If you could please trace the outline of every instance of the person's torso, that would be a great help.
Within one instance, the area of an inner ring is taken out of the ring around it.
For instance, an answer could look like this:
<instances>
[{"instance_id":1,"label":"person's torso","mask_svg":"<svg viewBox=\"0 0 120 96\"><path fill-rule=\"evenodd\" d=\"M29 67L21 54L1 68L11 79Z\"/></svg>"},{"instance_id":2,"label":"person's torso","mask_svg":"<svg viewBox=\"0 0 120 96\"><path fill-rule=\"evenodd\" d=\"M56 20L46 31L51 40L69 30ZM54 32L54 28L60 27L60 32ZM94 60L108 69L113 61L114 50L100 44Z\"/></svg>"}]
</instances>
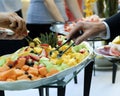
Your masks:
<instances>
[{"instance_id":1,"label":"person's torso","mask_svg":"<svg viewBox=\"0 0 120 96\"><path fill-rule=\"evenodd\" d=\"M0 0L0 12L14 12L20 10L22 8L22 4L21 0Z\"/></svg>"},{"instance_id":2,"label":"person's torso","mask_svg":"<svg viewBox=\"0 0 120 96\"><path fill-rule=\"evenodd\" d=\"M30 5L28 10L27 19L27 23L30 23L35 24L33 23L38 24L46 24L47 22L47 24L55 21L50 14L44 4L44 0L31 0ZM65 11L64 0L55 0L55 2L60 11L60 12L65 20L67 20L67 17Z\"/></svg>"}]
</instances>

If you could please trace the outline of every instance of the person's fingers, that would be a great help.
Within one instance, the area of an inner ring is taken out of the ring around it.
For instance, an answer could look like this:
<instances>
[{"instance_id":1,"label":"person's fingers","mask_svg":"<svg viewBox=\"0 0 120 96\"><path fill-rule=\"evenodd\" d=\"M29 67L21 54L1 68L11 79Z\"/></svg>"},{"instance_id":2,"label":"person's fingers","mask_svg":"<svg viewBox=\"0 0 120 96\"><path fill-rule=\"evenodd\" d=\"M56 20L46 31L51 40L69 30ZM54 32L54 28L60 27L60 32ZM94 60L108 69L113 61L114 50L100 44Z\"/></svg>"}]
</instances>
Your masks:
<instances>
[{"instance_id":1,"label":"person's fingers","mask_svg":"<svg viewBox=\"0 0 120 96\"><path fill-rule=\"evenodd\" d=\"M16 18L18 25L16 31L20 32L20 35L25 35L26 37L27 33L27 30L25 21L20 17L18 16L16 16Z\"/></svg>"},{"instance_id":2,"label":"person's fingers","mask_svg":"<svg viewBox=\"0 0 120 96\"><path fill-rule=\"evenodd\" d=\"M25 21L15 13L13 14L12 14L10 19L12 23L11 25L12 29L13 31L14 29L14 32L20 35L25 35L26 37L27 33L27 30Z\"/></svg>"},{"instance_id":3,"label":"person's fingers","mask_svg":"<svg viewBox=\"0 0 120 96\"><path fill-rule=\"evenodd\" d=\"M15 34L13 35L7 35L5 39L8 40L15 40L16 39L16 35Z\"/></svg>"},{"instance_id":4,"label":"person's fingers","mask_svg":"<svg viewBox=\"0 0 120 96\"><path fill-rule=\"evenodd\" d=\"M70 39L75 39L82 34L80 34L80 31L83 31L83 23L78 23L71 31L68 35L67 37L68 39L72 38Z\"/></svg>"},{"instance_id":5,"label":"person's fingers","mask_svg":"<svg viewBox=\"0 0 120 96\"><path fill-rule=\"evenodd\" d=\"M13 34L15 35L6 35L4 38L4 40L20 40L24 38L23 36L19 36L18 34Z\"/></svg>"},{"instance_id":6,"label":"person's fingers","mask_svg":"<svg viewBox=\"0 0 120 96\"><path fill-rule=\"evenodd\" d=\"M10 23L9 27L13 29L15 29L16 28L17 22L15 18L10 17L11 22Z\"/></svg>"},{"instance_id":7,"label":"person's fingers","mask_svg":"<svg viewBox=\"0 0 120 96\"><path fill-rule=\"evenodd\" d=\"M0 34L0 40L13 40L24 39L22 38L17 35L19 34L9 35L5 32L1 33Z\"/></svg>"},{"instance_id":8,"label":"person's fingers","mask_svg":"<svg viewBox=\"0 0 120 96\"><path fill-rule=\"evenodd\" d=\"M84 33L80 36L78 36L75 40L75 44L77 45L81 43L81 42L86 40L88 38L88 34Z\"/></svg>"},{"instance_id":9,"label":"person's fingers","mask_svg":"<svg viewBox=\"0 0 120 96\"><path fill-rule=\"evenodd\" d=\"M0 40L2 40L6 38L7 34L6 32L2 32L1 34L0 32Z\"/></svg>"},{"instance_id":10,"label":"person's fingers","mask_svg":"<svg viewBox=\"0 0 120 96\"><path fill-rule=\"evenodd\" d=\"M14 39L19 40L21 40L25 37L22 35L16 34Z\"/></svg>"},{"instance_id":11,"label":"person's fingers","mask_svg":"<svg viewBox=\"0 0 120 96\"><path fill-rule=\"evenodd\" d=\"M13 13L11 13L9 17L10 23L12 24L9 25L11 29L12 28L16 28L17 26L17 19L14 17L16 17L16 13L11 14Z\"/></svg>"},{"instance_id":12,"label":"person's fingers","mask_svg":"<svg viewBox=\"0 0 120 96\"><path fill-rule=\"evenodd\" d=\"M23 21L20 17L16 17L17 23L17 27L16 31L21 31L21 34L24 30L25 23L23 23Z\"/></svg>"}]
</instances>

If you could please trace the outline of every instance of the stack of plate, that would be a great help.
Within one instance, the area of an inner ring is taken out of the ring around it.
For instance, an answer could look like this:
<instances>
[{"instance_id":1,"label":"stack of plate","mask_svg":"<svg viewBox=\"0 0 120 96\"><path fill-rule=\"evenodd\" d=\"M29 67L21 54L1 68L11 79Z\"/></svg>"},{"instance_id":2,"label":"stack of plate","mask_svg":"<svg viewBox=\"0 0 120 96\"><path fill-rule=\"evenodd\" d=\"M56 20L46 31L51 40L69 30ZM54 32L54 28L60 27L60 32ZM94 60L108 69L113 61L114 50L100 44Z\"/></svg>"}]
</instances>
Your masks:
<instances>
[{"instance_id":1,"label":"stack of plate","mask_svg":"<svg viewBox=\"0 0 120 96\"><path fill-rule=\"evenodd\" d=\"M98 70L112 70L112 62L111 62L107 59L101 56L96 56L95 61L95 69Z\"/></svg>"}]
</instances>

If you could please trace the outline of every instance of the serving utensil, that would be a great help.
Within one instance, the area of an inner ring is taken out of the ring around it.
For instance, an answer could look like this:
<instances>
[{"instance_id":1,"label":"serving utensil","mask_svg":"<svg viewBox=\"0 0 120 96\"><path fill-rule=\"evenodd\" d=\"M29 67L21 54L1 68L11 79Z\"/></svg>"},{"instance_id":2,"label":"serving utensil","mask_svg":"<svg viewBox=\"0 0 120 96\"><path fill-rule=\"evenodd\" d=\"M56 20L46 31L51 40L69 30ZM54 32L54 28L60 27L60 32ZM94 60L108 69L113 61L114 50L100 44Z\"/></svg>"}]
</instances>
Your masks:
<instances>
[{"instance_id":1,"label":"serving utensil","mask_svg":"<svg viewBox=\"0 0 120 96\"><path fill-rule=\"evenodd\" d=\"M76 32L78 33L76 34L71 38L67 40L66 39L66 43L65 41L61 46L58 47L54 50L50 51L49 55L50 54L51 56L54 51L58 51L59 53L57 56L57 58L59 58L69 49L73 46L75 46L75 42L73 42L73 43L69 45L70 46L63 51L60 51L59 49L66 44L71 41L73 37L74 37L74 38L79 36L83 34L83 31L78 31L80 32Z\"/></svg>"},{"instance_id":2,"label":"serving utensil","mask_svg":"<svg viewBox=\"0 0 120 96\"><path fill-rule=\"evenodd\" d=\"M67 39L69 40L65 40L67 41L65 42L60 46L58 47L54 50L50 51L49 55L50 54L51 56L54 51L58 51L59 53L57 57L61 57L68 49L74 45L74 43L73 43L67 48L63 51L60 51L59 49L66 44L71 41L71 39Z\"/></svg>"},{"instance_id":3,"label":"serving utensil","mask_svg":"<svg viewBox=\"0 0 120 96\"><path fill-rule=\"evenodd\" d=\"M59 58L69 49L73 46L75 45L74 41L73 43L69 45L70 46L63 51L60 51L58 55L57 54L57 58Z\"/></svg>"},{"instance_id":4,"label":"serving utensil","mask_svg":"<svg viewBox=\"0 0 120 96\"><path fill-rule=\"evenodd\" d=\"M34 41L33 40L28 34L25 38L28 42L30 41Z\"/></svg>"}]
</instances>

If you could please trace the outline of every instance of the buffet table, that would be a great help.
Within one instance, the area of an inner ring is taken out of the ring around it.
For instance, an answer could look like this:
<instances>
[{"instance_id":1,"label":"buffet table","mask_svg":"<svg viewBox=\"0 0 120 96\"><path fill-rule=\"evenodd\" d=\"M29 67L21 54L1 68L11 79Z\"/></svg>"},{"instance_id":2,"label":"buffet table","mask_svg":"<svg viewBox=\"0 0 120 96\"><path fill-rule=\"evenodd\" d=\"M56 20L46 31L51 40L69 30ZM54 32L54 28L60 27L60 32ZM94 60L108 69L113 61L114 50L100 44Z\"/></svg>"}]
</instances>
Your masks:
<instances>
[{"instance_id":1,"label":"buffet table","mask_svg":"<svg viewBox=\"0 0 120 96\"><path fill-rule=\"evenodd\" d=\"M117 69L119 65L120 61L120 59L115 59L111 60L108 60L113 63L113 67L112 76L112 82L114 85L115 82Z\"/></svg>"},{"instance_id":2,"label":"buffet table","mask_svg":"<svg viewBox=\"0 0 120 96\"><path fill-rule=\"evenodd\" d=\"M0 96L5 96L4 91L9 90L9 91L13 90L11 91L18 90L16 91L23 90L32 89L36 88L34 89L39 89L39 95L42 96L49 96L49 88L57 88L58 92L57 90L57 96L65 96L66 86L71 80L75 79L77 75L80 71L84 69L84 89L83 96L89 96L91 82L92 76L92 72L94 61L92 57L91 59L91 56L93 52L93 51L89 45L88 43L84 43L86 46L88 50L86 52L90 53L84 59L85 60L81 60L80 58L82 58L82 55L76 55L80 57L79 59L82 61L76 65L69 67L71 68L66 68L66 69L62 71L57 74L44 78L40 79L42 78L35 80L20 80L12 82L0 81ZM18 54L20 50L18 50L13 56L13 58L16 53ZM44 92L44 89L46 89L46 92ZM22 51L24 49L23 47ZM72 64L74 63L73 61Z\"/></svg>"},{"instance_id":3,"label":"buffet table","mask_svg":"<svg viewBox=\"0 0 120 96\"><path fill-rule=\"evenodd\" d=\"M77 76L77 75L80 71L84 69L84 73L85 71L84 76L84 91L83 96L89 96L91 82L92 76L92 72L94 61L91 59L89 59L85 61L87 63L81 64L81 65L78 70L75 71L76 74L72 73L74 74L70 74L64 78L55 82L53 82L50 84L45 85L37 87L39 90L40 96L45 96L44 92L43 91L44 87L46 90L46 96L49 96L49 88L57 88L58 92L57 91L57 96L65 96L66 85L72 80L73 80L74 77ZM0 92L0 96L5 96L4 91L6 90L1 90Z\"/></svg>"}]
</instances>

